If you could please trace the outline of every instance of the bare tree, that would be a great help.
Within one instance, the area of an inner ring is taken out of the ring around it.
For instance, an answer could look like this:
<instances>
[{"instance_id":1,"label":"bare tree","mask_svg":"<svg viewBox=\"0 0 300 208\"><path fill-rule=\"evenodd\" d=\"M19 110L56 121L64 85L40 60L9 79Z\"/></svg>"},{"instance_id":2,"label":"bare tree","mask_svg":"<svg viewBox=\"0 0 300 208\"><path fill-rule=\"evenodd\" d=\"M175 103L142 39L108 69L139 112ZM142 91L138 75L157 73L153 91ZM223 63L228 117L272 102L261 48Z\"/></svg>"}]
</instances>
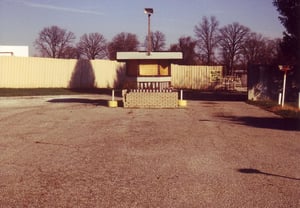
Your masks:
<instances>
[{"instance_id":1,"label":"bare tree","mask_svg":"<svg viewBox=\"0 0 300 208\"><path fill-rule=\"evenodd\" d=\"M282 52L280 47L281 45L281 39L277 38L275 39L267 39L266 46L266 48L265 53L267 54L266 59L266 63L270 64L274 64L278 65L279 64L278 62L281 56L282 56Z\"/></svg>"},{"instance_id":2,"label":"bare tree","mask_svg":"<svg viewBox=\"0 0 300 208\"><path fill-rule=\"evenodd\" d=\"M83 58L90 59L94 59L98 58L99 59L103 58L107 56L106 48L106 41L103 35L99 33L88 33L90 34L85 34L81 36L80 40L77 46L79 52L82 57L83 55Z\"/></svg>"},{"instance_id":3,"label":"bare tree","mask_svg":"<svg viewBox=\"0 0 300 208\"><path fill-rule=\"evenodd\" d=\"M151 39L152 45L151 47L152 51L163 51L165 47L166 43L164 42L166 41L165 34L159 31L157 31L153 32L155 33L151 32ZM147 48L148 40L148 36L146 36L144 43L145 48Z\"/></svg>"},{"instance_id":4,"label":"bare tree","mask_svg":"<svg viewBox=\"0 0 300 208\"><path fill-rule=\"evenodd\" d=\"M197 41L193 39L189 36L187 37L183 37L179 38L178 43L176 44L171 45L170 50L171 51L183 52L183 59L179 61L178 61L175 63L189 65L193 65L197 64L197 56L195 52L196 42Z\"/></svg>"},{"instance_id":5,"label":"bare tree","mask_svg":"<svg viewBox=\"0 0 300 208\"><path fill-rule=\"evenodd\" d=\"M108 45L108 53L109 59L114 60L116 59L116 53L120 51L136 51L138 50L139 42L136 35L135 34L122 32L122 33L117 34Z\"/></svg>"},{"instance_id":6,"label":"bare tree","mask_svg":"<svg viewBox=\"0 0 300 208\"><path fill-rule=\"evenodd\" d=\"M223 60L223 62L226 66L229 73L227 74L233 75L234 73L234 65L237 64L242 54L243 47L243 43L244 44L248 34L249 34L250 30L249 28L239 24L239 23L235 22L235 23L230 24L221 28L219 38L220 38L219 42L221 49L221 53Z\"/></svg>"},{"instance_id":7,"label":"bare tree","mask_svg":"<svg viewBox=\"0 0 300 208\"><path fill-rule=\"evenodd\" d=\"M218 46L218 33L218 29L219 23L214 16L211 16L209 20L205 15L202 19L202 22L195 26L194 31L197 38L197 45L199 56L202 57L204 64L206 64L210 65L214 63L214 58L215 60L214 53L215 51Z\"/></svg>"},{"instance_id":8,"label":"bare tree","mask_svg":"<svg viewBox=\"0 0 300 208\"><path fill-rule=\"evenodd\" d=\"M72 46L67 46L64 50L64 52L60 58L71 59L79 59L80 57L80 55L77 48Z\"/></svg>"},{"instance_id":9,"label":"bare tree","mask_svg":"<svg viewBox=\"0 0 300 208\"><path fill-rule=\"evenodd\" d=\"M52 27L47 27L42 30L39 34L39 37L35 40L34 44L36 48L40 53L41 56L45 57L60 58L64 58L66 55L66 49L73 46L72 45L73 41L75 40L75 36L72 32L68 32L68 31L57 26L50 26Z\"/></svg>"},{"instance_id":10,"label":"bare tree","mask_svg":"<svg viewBox=\"0 0 300 208\"><path fill-rule=\"evenodd\" d=\"M273 64L276 60L278 57L280 49L280 40L278 39L274 39L274 40L264 37L260 34L255 33L253 32L254 33L249 33L249 34L245 40L245 41L242 48L243 60L244 64L246 65L250 63L253 64Z\"/></svg>"},{"instance_id":11,"label":"bare tree","mask_svg":"<svg viewBox=\"0 0 300 208\"><path fill-rule=\"evenodd\" d=\"M242 47L242 51L244 59L245 64L251 63L254 64L260 64L264 62L266 54L265 55L266 47L266 38L265 38L260 34L254 33L250 33L246 39L245 38L245 42Z\"/></svg>"}]
</instances>

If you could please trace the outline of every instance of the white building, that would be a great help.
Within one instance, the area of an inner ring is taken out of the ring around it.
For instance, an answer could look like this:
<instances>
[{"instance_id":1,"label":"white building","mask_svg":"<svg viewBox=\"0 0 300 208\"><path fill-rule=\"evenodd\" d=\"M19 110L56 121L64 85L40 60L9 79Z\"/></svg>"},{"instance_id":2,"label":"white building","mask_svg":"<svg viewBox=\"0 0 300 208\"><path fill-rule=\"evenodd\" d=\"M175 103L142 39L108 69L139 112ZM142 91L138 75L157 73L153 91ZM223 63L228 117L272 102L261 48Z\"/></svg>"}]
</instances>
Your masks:
<instances>
[{"instance_id":1,"label":"white building","mask_svg":"<svg viewBox=\"0 0 300 208\"><path fill-rule=\"evenodd\" d=\"M0 56L11 56L28 57L29 55L29 47L27 46L6 46L0 45Z\"/></svg>"}]
</instances>

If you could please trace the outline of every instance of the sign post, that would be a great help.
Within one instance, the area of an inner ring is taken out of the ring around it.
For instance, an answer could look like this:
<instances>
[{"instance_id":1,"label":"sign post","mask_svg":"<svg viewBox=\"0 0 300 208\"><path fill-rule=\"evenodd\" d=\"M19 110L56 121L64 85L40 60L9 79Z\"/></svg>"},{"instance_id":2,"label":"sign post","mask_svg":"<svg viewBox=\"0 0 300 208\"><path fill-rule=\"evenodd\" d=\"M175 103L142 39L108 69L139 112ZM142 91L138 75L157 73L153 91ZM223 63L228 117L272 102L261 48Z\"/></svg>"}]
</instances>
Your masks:
<instances>
[{"instance_id":1,"label":"sign post","mask_svg":"<svg viewBox=\"0 0 300 208\"><path fill-rule=\"evenodd\" d=\"M279 65L279 70L284 71L283 86L282 98L281 105L283 108L285 101L285 93L286 83L286 79L287 71L289 71L291 69L290 66L286 65Z\"/></svg>"}]
</instances>

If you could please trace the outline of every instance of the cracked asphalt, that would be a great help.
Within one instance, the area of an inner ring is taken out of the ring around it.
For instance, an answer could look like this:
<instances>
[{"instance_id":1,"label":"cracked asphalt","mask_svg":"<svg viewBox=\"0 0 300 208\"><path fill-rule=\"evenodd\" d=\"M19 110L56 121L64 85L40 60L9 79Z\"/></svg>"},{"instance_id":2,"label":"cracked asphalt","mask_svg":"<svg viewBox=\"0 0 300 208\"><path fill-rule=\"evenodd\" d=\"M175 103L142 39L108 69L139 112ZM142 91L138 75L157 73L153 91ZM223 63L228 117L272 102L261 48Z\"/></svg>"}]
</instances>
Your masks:
<instances>
[{"instance_id":1,"label":"cracked asphalt","mask_svg":"<svg viewBox=\"0 0 300 208\"><path fill-rule=\"evenodd\" d=\"M70 96L55 96L0 98L0 207L181 207L283 207L300 208L300 122L286 120L271 113L239 101L188 100L188 107L178 109L142 109L108 108L105 101L111 98L105 95L74 95Z\"/></svg>"}]
</instances>

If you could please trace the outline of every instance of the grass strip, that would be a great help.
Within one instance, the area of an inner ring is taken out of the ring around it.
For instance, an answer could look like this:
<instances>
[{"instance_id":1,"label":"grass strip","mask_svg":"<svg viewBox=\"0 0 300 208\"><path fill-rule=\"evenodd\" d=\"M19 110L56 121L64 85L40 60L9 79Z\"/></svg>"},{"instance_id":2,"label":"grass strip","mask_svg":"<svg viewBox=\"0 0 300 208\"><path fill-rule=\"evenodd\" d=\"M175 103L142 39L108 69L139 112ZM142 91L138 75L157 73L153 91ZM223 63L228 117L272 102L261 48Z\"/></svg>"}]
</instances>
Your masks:
<instances>
[{"instance_id":1,"label":"grass strip","mask_svg":"<svg viewBox=\"0 0 300 208\"><path fill-rule=\"evenodd\" d=\"M246 103L253 105L261 107L261 108L274 113L281 116L281 117L286 118L300 119L300 109L296 107L296 103L286 103L283 107L279 105L278 104L277 102L268 100L266 101L250 101L250 100Z\"/></svg>"}]
</instances>

